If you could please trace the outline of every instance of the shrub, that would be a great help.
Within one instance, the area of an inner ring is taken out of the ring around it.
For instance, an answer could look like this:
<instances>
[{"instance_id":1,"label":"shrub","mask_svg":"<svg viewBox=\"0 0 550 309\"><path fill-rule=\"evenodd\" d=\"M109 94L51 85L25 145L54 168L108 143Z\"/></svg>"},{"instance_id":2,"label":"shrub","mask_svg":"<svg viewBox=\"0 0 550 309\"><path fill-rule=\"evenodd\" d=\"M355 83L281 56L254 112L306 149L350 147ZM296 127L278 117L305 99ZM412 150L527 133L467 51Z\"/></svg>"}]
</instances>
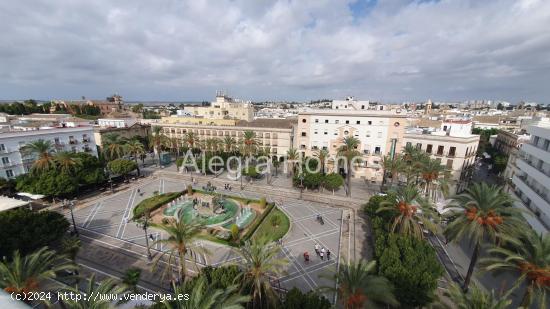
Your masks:
<instances>
[{"instance_id":1,"label":"shrub","mask_svg":"<svg viewBox=\"0 0 550 309\"><path fill-rule=\"evenodd\" d=\"M336 190L340 188L344 183L344 179L343 178L340 174L335 173L332 173L325 175L323 181L322 179L322 184L325 189L330 190Z\"/></svg>"},{"instance_id":2,"label":"shrub","mask_svg":"<svg viewBox=\"0 0 550 309\"><path fill-rule=\"evenodd\" d=\"M267 208L266 209L261 215L258 219L256 219L243 236L241 241L245 241L249 239L254 233L267 216L273 209L274 208L274 204L267 204Z\"/></svg>"},{"instance_id":3,"label":"shrub","mask_svg":"<svg viewBox=\"0 0 550 309\"><path fill-rule=\"evenodd\" d=\"M171 193L166 193L158 195L155 195L140 202L133 210L134 215L134 219L139 218L144 215L145 211L151 212L182 195L182 192L169 192Z\"/></svg>"},{"instance_id":4,"label":"shrub","mask_svg":"<svg viewBox=\"0 0 550 309\"><path fill-rule=\"evenodd\" d=\"M266 197L261 197L259 201L259 204L262 209L265 209L266 205Z\"/></svg>"},{"instance_id":5,"label":"shrub","mask_svg":"<svg viewBox=\"0 0 550 309\"><path fill-rule=\"evenodd\" d=\"M110 161L107 165L108 169L114 173L114 174L126 176L129 173L137 169L137 164L135 161L126 159L116 159L112 161Z\"/></svg>"},{"instance_id":6,"label":"shrub","mask_svg":"<svg viewBox=\"0 0 550 309\"><path fill-rule=\"evenodd\" d=\"M275 227L279 226L281 222L281 217L277 214L275 214L271 216L270 221L271 225L274 227Z\"/></svg>"},{"instance_id":7,"label":"shrub","mask_svg":"<svg viewBox=\"0 0 550 309\"><path fill-rule=\"evenodd\" d=\"M289 290L283 303L283 308L290 309L327 309L332 308L331 302L324 297L313 291L310 291L306 293L301 292L300 290L295 287Z\"/></svg>"},{"instance_id":8,"label":"shrub","mask_svg":"<svg viewBox=\"0 0 550 309\"><path fill-rule=\"evenodd\" d=\"M238 228L237 224L232 224L231 227L231 232L232 238L233 240L237 240L239 235L239 226Z\"/></svg>"},{"instance_id":9,"label":"shrub","mask_svg":"<svg viewBox=\"0 0 550 309\"><path fill-rule=\"evenodd\" d=\"M300 179L300 175L296 174L293 178L293 184L294 186L299 188L301 184L303 184L305 188L312 189L318 189L321 184L323 179L323 175L320 173L304 173L303 178L302 182Z\"/></svg>"},{"instance_id":10,"label":"shrub","mask_svg":"<svg viewBox=\"0 0 550 309\"><path fill-rule=\"evenodd\" d=\"M253 178L258 178L260 175L261 174L257 171L255 166L249 166L251 167L244 168L242 169L242 173L245 177L246 176Z\"/></svg>"},{"instance_id":11,"label":"shrub","mask_svg":"<svg viewBox=\"0 0 550 309\"><path fill-rule=\"evenodd\" d=\"M186 191L187 195L192 195L193 193L193 188L191 184L189 184L187 185L187 189Z\"/></svg>"}]
</instances>

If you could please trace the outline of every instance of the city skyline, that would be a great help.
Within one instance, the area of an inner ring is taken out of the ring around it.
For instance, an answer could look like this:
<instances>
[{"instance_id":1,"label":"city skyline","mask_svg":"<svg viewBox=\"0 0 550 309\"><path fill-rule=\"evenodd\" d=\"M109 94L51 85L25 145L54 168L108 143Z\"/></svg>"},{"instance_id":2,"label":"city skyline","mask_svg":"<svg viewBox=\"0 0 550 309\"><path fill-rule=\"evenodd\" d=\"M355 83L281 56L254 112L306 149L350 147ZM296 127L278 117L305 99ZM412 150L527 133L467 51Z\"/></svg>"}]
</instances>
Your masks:
<instances>
[{"instance_id":1,"label":"city skyline","mask_svg":"<svg viewBox=\"0 0 550 309\"><path fill-rule=\"evenodd\" d=\"M550 25L550 3L536 0L483 2L471 1L357 1L221 1L213 5L206 2L171 1L162 5L130 2L112 2L74 3L66 1L0 4L0 15L5 22L5 30L0 36L3 47L0 53L0 99L78 99L82 96L100 99L116 91L130 101L208 101L217 88L227 89L231 96L256 101L270 100L303 101L329 98L338 99L352 94L359 99L389 102L436 100L453 102L480 99L549 103L550 91L544 82L550 79L550 60L546 55L550 40L546 30Z\"/></svg>"}]
</instances>

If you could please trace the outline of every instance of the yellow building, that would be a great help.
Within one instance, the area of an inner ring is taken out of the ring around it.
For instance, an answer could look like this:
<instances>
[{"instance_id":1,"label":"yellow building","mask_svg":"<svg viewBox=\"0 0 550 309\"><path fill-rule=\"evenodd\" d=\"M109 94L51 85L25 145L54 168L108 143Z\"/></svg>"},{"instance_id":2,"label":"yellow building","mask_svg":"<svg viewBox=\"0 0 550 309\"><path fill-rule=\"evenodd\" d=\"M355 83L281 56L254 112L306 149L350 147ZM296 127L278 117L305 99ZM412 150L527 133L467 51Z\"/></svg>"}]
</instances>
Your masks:
<instances>
[{"instance_id":1,"label":"yellow building","mask_svg":"<svg viewBox=\"0 0 550 309\"><path fill-rule=\"evenodd\" d=\"M199 117L162 117L160 123L171 124L177 124L175 123L184 124L206 125L227 126L235 126L239 120L231 119L214 119Z\"/></svg>"},{"instance_id":2,"label":"yellow building","mask_svg":"<svg viewBox=\"0 0 550 309\"><path fill-rule=\"evenodd\" d=\"M220 92L218 92L216 96L216 101L212 102L210 106L187 106L183 109L196 117L201 117L208 118L208 120L215 119L230 119L252 121L254 117L254 108L250 102L245 102L233 99Z\"/></svg>"}]
</instances>

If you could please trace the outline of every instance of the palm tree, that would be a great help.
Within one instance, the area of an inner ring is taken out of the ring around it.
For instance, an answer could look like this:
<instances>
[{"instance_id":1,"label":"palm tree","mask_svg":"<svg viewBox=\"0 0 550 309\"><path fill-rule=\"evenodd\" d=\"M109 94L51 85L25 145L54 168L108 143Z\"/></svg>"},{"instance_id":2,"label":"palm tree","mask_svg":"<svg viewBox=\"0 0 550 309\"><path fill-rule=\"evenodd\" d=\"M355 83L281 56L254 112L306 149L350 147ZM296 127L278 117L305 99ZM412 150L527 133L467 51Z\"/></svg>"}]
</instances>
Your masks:
<instances>
[{"instance_id":1,"label":"palm tree","mask_svg":"<svg viewBox=\"0 0 550 309\"><path fill-rule=\"evenodd\" d=\"M447 225L444 233L448 241L457 241L467 238L474 247L470 263L463 287L466 292L475 266L476 265L482 241L488 238L494 243L503 236L510 235L516 230L519 225L518 219L521 215L517 208L512 207L512 198L499 187L495 185L489 185L485 183L475 183L463 193L454 197L449 205L445 206L446 209L450 210L448 216L453 217L453 221Z\"/></svg>"},{"instance_id":2,"label":"palm tree","mask_svg":"<svg viewBox=\"0 0 550 309\"><path fill-rule=\"evenodd\" d=\"M75 236L70 236L72 237L64 237L62 240L62 251L76 266L76 257L81 247L81 242L79 238Z\"/></svg>"},{"instance_id":3,"label":"palm tree","mask_svg":"<svg viewBox=\"0 0 550 309\"><path fill-rule=\"evenodd\" d=\"M390 174L391 178L390 187L393 187L393 184L394 180L398 178L399 173L403 168L403 158L400 154L396 154L392 159L391 156L387 155L383 157L382 163L383 171L383 179L382 183L385 183L387 175Z\"/></svg>"},{"instance_id":4,"label":"palm tree","mask_svg":"<svg viewBox=\"0 0 550 309\"><path fill-rule=\"evenodd\" d=\"M384 304L392 306L398 306L399 304L394 295L392 284L384 277L376 276L376 261L367 262L362 259L356 262L342 263L338 272L332 277L338 284L337 288L332 287L323 289L334 290L337 294L339 300L345 309L364 308L376 308L378 304Z\"/></svg>"},{"instance_id":5,"label":"palm tree","mask_svg":"<svg viewBox=\"0 0 550 309\"><path fill-rule=\"evenodd\" d=\"M156 267L161 258L166 254L168 254L168 263L165 269L165 274L174 264L177 255L179 267L179 276L182 282L184 282L187 275L186 261L185 256L187 253L193 256L197 254L209 254L208 250L197 246L192 246L192 243L199 238L198 237L203 227L201 223L194 221L195 222L185 223L183 216L177 220L173 220L166 224L151 224L151 226L156 227L167 234L167 238L156 240L153 244L159 243L164 245L168 250L162 252L153 266Z\"/></svg>"},{"instance_id":6,"label":"palm tree","mask_svg":"<svg viewBox=\"0 0 550 309\"><path fill-rule=\"evenodd\" d=\"M167 143L169 146L169 147L175 155L177 160L178 156L179 158L180 146L180 140L178 137L175 136L167 138Z\"/></svg>"},{"instance_id":7,"label":"palm tree","mask_svg":"<svg viewBox=\"0 0 550 309\"><path fill-rule=\"evenodd\" d=\"M241 295L238 292L239 287L236 285L230 286L224 290L220 289L216 289L208 285L204 276L199 276L194 284L192 288L187 288L185 284L175 287L175 294L178 295L188 294L190 299L171 302L167 301L163 302L166 309L208 309L212 308L219 309L226 308L235 309L244 308L243 304L249 301L250 297L249 296Z\"/></svg>"},{"instance_id":8,"label":"palm tree","mask_svg":"<svg viewBox=\"0 0 550 309\"><path fill-rule=\"evenodd\" d=\"M338 150L338 155L346 158L346 174L347 196L351 196L351 178L352 164L354 160L358 160L356 158L360 157L360 153L357 149L360 143L358 139L354 137L350 136L343 139L343 144Z\"/></svg>"},{"instance_id":9,"label":"palm tree","mask_svg":"<svg viewBox=\"0 0 550 309\"><path fill-rule=\"evenodd\" d=\"M84 294L89 297L82 297L78 299L75 297L68 297L62 300L61 301L64 308L73 309L108 309L113 307L114 300L110 297L105 297L111 295L120 295L128 292L128 288L121 284L120 285L112 278L106 279L96 284L95 274L92 274L85 289ZM75 287L70 287L61 291L71 293L78 295L82 293L76 285Z\"/></svg>"},{"instance_id":10,"label":"palm tree","mask_svg":"<svg viewBox=\"0 0 550 309\"><path fill-rule=\"evenodd\" d=\"M145 148L143 144L139 141L136 139L130 139L124 146L125 152L133 156L137 167L138 176L140 175L140 171L138 161L138 157L145 153Z\"/></svg>"},{"instance_id":11,"label":"palm tree","mask_svg":"<svg viewBox=\"0 0 550 309\"><path fill-rule=\"evenodd\" d=\"M198 140L198 138L194 132L190 131L188 132L187 132L184 138L184 140L187 144L190 149L193 149L195 146L195 144Z\"/></svg>"},{"instance_id":12,"label":"palm tree","mask_svg":"<svg viewBox=\"0 0 550 309\"><path fill-rule=\"evenodd\" d=\"M256 138L256 133L253 131L248 130L243 132L243 153L244 155L249 157L253 155L257 150L258 144L258 142Z\"/></svg>"},{"instance_id":13,"label":"palm tree","mask_svg":"<svg viewBox=\"0 0 550 309\"><path fill-rule=\"evenodd\" d=\"M223 142L224 148L226 152L230 152L234 150L236 145L236 141L233 137L229 136L225 136L223 140Z\"/></svg>"},{"instance_id":14,"label":"palm tree","mask_svg":"<svg viewBox=\"0 0 550 309\"><path fill-rule=\"evenodd\" d=\"M429 158L426 158L422 163L421 168L422 178L425 184L425 193L426 197L431 197L430 192L433 182L438 180L442 175L445 171L445 167L438 162L440 161Z\"/></svg>"},{"instance_id":15,"label":"palm tree","mask_svg":"<svg viewBox=\"0 0 550 309\"><path fill-rule=\"evenodd\" d=\"M34 162L32 166L33 170L45 170L51 168L55 163L52 153L54 148L52 142L50 141L39 139L39 140L27 143L22 149L23 155L36 155L38 158Z\"/></svg>"},{"instance_id":16,"label":"palm tree","mask_svg":"<svg viewBox=\"0 0 550 309\"><path fill-rule=\"evenodd\" d=\"M432 308L447 308L451 307L459 309L504 309L508 308L512 302L509 297L511 291L501 296L496 296L493 290L489 293L484 291L476 285L474 284L469 292L464 292L458 284L453 283L444 293L444 295L449 301L440 301L434 305L432 305ZM451 303L454 306L450 306Z\"/></svg>"},{"instance_id":17,"label":"palm tree","mask_svg":"<svg viewBox=\"0 0 550 309\"><path fill-rule=\"evenodd\" d=\"M315 151L314 156L318 158L321 168L321 172L324 176L325 172L325 169L326 161L329 157L329 153L328 150L324 149L320 149L320 150Z\"/></svg>"},{"instance_id":18,"label":"palm tree","mask_svg":"<svg viewBox=\"0 0 550 309\"><path fill-rule=\"evenodd\" d=\"M507 248L494 246L488 250L490 257L482 259L480 263L485 266L485 269L490 271L511 270L520 273L515 285L517 288L521 283L525 282L526 288L522 303L523 307L528 308L533 304L533 300L537 300L541 308L545 308L546 304L546 295L550 290L550 234L541 235L537 233L529 227L525 227L519 237L507 237Z\"/></svg>"},{"instance_id":19,"label":"palm tree","mask_svg":"<svg viewBox=\"0 0 550 309\"><path fill-rule=\"evenodd\" d=\"M76 269L77 267L53 250L49 250L46 246L40 249L28 255L21 257L19 251L14 251L11 263L6 260L0 262L0 287L9 293L24 294L37 291L40 291L42 284L47 280L55 278L57 272Z\"/></svg>"},{"instance_id":20,"label":"palm tree","mask_svg":"<svg viewBox=\"0 0 550 309\"><path fill-rule=\"evenodd\" d=\"M405 175L407 183L408 184L412 183L412 180L419 177L422 166L422 162L425 162L426 158L428 158L427 154L414 147L410 143L404 147L402 156L403 162L403 166L401 167L402 171Z\"/></svg>"},{"instance_id":21,"label":"palm tree","mask_svg":"<svg viewBox=\"0 0 550 309\"><path fill-rule=\"evenodd\" d=\"M81 160L78 158L73 157L71 153L64 151L55 154L54 159L59 169L63 172L70 174L75 171L76 168L81 165Z\"/></svg>"},{"instance_id":22,"label":"palm tree","mask_svg":"<svg viewBox=\"0 0 550 309\"><path fill-rule=\"evenodd\" d=\"M433 222L437 220L437 215L432 206L428 201L428 200L421 197L419 192L414 185L409 185L405 187L398 189L395 201L381 203L381 207L376 212L388 212L395 214L393 220L391 228L392 233L397 231L401 234L419 238L423 238L423 229L425 228L435 233L436 227Z\"/></svg>"},{"instance_id":23,"label":"palm tree","mask_svg":"<svg viewBox=\"0 0 550 309\"><path fill-rule=\"evenodd\" d=\"M295 173L296 162L299 158L299 154L297 150L296 149L292 147L287 150L287 159L290 164L290 176L293 176Z\"/></svg>"},{"instance_id":24,"label":"palm tree","mask_svg":"<svg viewBox=\"0 0 550 309\"><path fill-rule=\"evenodd\" d=\"M161 148L165 143L166 136L162 133L162 127L158 126L153 126L152 131L153 131L151 136L150 137L151 143L153 147L158 156L158 164L160 168L161 162Z\"/></svg>"},{"instance_id":25,"label":"palm tree","mask_svg":"<svg viewBox=\"0 0 550 309\"><path fill-rule=\"evenodd\" d=\"M103 138L103 151L106 157L110 160L112 160L123 156L124 152L124 148L125 140L117 134L113 133L107 133Z\"/></svg>"},{"instance_id":26,"label":"palm tree","mask_svg":"<svg viewBox=\"0 0 550 309\"><path fill-rule=\"evenodd\" d=\"M237 279L241 281L242 290L251 292L253 308L262 308L269 304L273 305L277 304L279 300L269 280L274 277L282 274L283 268L288 262L286 259L278 257L281 252L281 247L265 237L261 237L246 241L244 245L239 248L237 252L241 259L237 264L243 270Z\"/></svg>"}]
</instances>

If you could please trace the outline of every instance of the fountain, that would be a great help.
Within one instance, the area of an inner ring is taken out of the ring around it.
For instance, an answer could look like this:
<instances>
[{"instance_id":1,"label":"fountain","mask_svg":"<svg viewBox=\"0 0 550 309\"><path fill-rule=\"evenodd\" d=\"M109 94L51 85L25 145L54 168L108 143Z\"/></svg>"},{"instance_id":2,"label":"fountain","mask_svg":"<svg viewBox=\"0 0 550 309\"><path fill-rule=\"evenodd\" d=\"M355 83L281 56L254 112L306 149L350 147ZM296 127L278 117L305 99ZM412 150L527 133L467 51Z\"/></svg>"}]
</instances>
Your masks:
<instances>
[{"instance_id":1,"label":"fountain","mask_svg":"<svg viewBox=\"0 0 550 309\"><path fill-rule=\"evenodd\" d=\"M241 229L243 228L250 223L255 216L255 212L250 208L241 208L238 215L236 216L235 220L235 224Z\"/></svg>"}]
</instances>

